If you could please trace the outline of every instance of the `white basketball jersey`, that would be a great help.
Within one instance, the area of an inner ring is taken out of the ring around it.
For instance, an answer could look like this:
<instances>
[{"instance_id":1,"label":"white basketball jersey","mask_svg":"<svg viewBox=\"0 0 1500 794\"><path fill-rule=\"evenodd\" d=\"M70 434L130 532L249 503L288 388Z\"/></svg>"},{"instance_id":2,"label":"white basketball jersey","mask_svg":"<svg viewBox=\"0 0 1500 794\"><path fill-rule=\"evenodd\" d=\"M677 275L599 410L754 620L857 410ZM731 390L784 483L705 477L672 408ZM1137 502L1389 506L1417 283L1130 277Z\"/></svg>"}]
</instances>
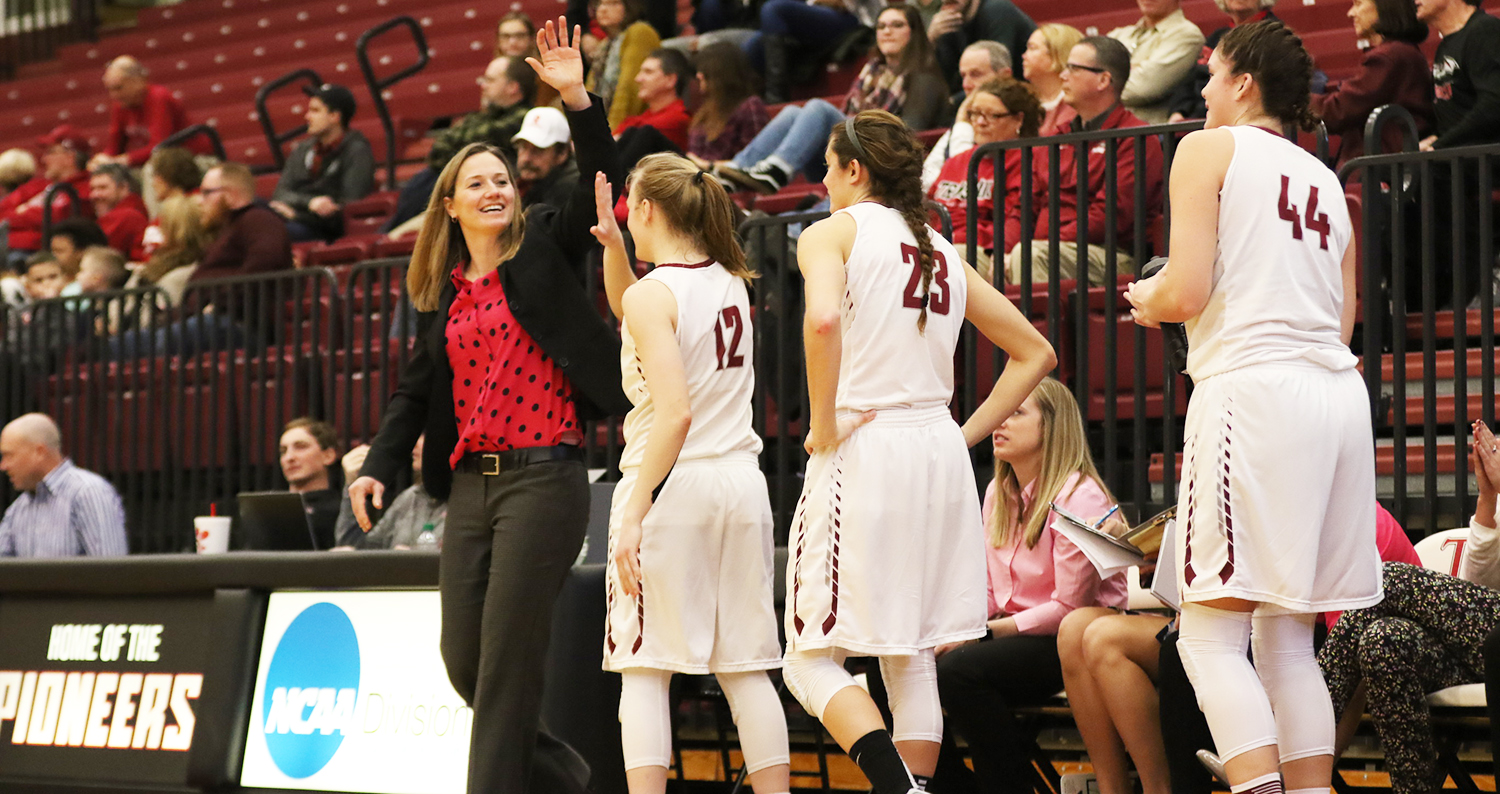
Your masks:
<instances>
[{"instance_id":1,"label":"white basketball jersey","mask_svg":"<svg viewBox=\"0 0 1500 794\"><path fill-rule=\"evenodd\" d=\"M950 403L954 386L953 359L965 315L967 282L963 261L952 244L928 228L934 251L934 271L928 294L925 334L917 325L923 298L919 251L914 238L902 216L894 209L870 201L841 210L857 223L857 234L846 265L846 291L842 307L842 351L836 409L852 411L887 408L941 406Z\"/></svg>"},{"instance_id":2,"label":"white basketball jersey","mask_svg":"<svg viewBox=\"0 0 1500 794\"><path fill-rule=\"evenodd\" d=\"M1341 263L1353 233L1342 188L1335 174L1315 157L1287 139L1256 127L1228 127L1235 139L1235 151L1220 194L1218 246L1209 301L1199 316L1186 324L1189 340L1188 373L1196 382L1226 371L1258 363L1303 359L1337 371L1354 367L1357 359L1340 340L1340 319L1344 300Z\"/></svg>"},{"instance_id":3,"label":"white basketball jersey","mask_svg":"<svg viewBox=\"0 0 1500 794\"><path fill-rule=\"evenodd\" d=\"M754 355L750 308L745 282L715 262L696 265L662 265L643 278L659 282L671 290L677 305L676 335L685 371L693 420L678 459L687 460L714 458L737 452L760 453L763 444L752 428L752 401L754 390ZM618 466L623 470L637 467L642 463L647 437L654 420L654 405L628 324L621 323L621 358L623 390L634 406L627 415L623 427L626 443Z\"/></svg>"}]
</instances>

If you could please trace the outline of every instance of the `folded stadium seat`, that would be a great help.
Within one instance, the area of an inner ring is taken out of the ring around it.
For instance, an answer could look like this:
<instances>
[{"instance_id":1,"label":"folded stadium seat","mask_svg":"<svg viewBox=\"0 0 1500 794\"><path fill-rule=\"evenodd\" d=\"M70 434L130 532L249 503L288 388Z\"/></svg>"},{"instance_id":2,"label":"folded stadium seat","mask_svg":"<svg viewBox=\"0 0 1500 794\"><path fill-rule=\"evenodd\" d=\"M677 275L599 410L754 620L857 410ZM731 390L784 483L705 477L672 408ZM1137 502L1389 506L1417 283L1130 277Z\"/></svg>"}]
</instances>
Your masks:
<instances>
[{"instance_id":1,"label":"folded stadium seat","mask_svg":"<svg viewBox=\"0 0 1500 794\"><path fill-rule=\"evenodd\" d=\"M814 204L827 195L826 187L821 183L812 183L804 182L791 185L772 195L764 196L749 192L745 192L753 203L753 208L771 215L796 211L804 206Z\"/></svg>"},{"instance_id":2,"label":"folded stadium seat","mask_svg":"<svg viewBox=\"0 0 1500 794\"><path fill-rule=\"evenodd\" d=\"M930 152L937 142L944 134L948 132L948 128L936 128L936 129L920 131L916 133L916 137L922 144L925 151Z\"/></svg>"},{"instance_id":3,"label":"folded stadium seat","mask_svg":"<svg viewBox=\"0 0 1500 794\"><path fill-rule=\"evenodd\" d=\"M416 234L410 234L396 240L382 238L377 240L372 246L371 255L375 258L400 257L409 257L414 249L416 238Z\"/></svg>"},{"instance_id":4,"label":"folded stadium seat","mask_svg":"<svg viewBox=\"0 0 1500 794\"><path fill-rule=\"evenodd\" d=\"M364 198L353 201L342 207L346 222L370 218L375 218L383 222L394 212L398 193L394 191L377 191Z\"/></svg>"},{"instance_id":5,"label":"folded stadium seat","mask_svg":"<svg viewBox=\"0 0 1500 794\"><path fill-rule=\"evenodd\" d=\"M306 251L305 266L316 266L351 265L369 258L370 246L368 242L346 239L341 239L332 243L327 243Z\"/></svg>"},{"instance_id":6,"label":"folded stadium seat","mask_svg":"<svg viewBox=\"0 0 1500 794\"><path fill-rule=\"evenodd\" d=\"M1086 361L1078 368L1088 376L1089 401L1086 411L1089 421L1104 421L1106 414L1106 376L1108 372L1108 357L1113 355L1116 393L1114 407L1117 421L1127 423L1135 420L1136 388L1142 389L1145 419L1160 419L1165 415L1166 357L1164 336L1159 329L1142 329L1144 336L1145 380L1138 382L1135 375L1136 325L1130 315L1130 307L1123 297L1124 280L1116 288L1090 287L1087 298L1086 337L1087 342ZM1186 415L1187 391L1185 378L1175 372L1172 376L1174 386L1173 415L1179 417ZM1113 344L1108 343L1107 336L1111 331L1105 311L1106 301L1113 299L1116 309L1113 327Z\"/></svg>"}]
</instances>

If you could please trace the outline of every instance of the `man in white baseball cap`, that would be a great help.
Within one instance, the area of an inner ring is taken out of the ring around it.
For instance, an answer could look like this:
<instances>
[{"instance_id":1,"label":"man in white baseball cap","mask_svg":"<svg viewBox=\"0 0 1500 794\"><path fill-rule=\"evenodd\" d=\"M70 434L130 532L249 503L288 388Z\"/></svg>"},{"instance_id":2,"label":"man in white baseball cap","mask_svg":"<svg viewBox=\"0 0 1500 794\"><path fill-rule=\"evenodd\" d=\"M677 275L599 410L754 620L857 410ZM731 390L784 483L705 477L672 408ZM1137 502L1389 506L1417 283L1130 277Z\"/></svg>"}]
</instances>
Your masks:
<instances>
[{"instance_id":1,"label":"man in white baseball cap","mask_svg":"<svg viewBox=\"0 0 1500 794\"><path fill-rule=\"evenodd\" d=\"M526 114L519 132L512 137L517 157L517 181L522 193L523 208L528 208L534 204L545 203L561 207L570 191L576 186L579 175L578 167L572 155L568 122L563 112L551 107L536 107Z\"/></svg>"}]
</instances>

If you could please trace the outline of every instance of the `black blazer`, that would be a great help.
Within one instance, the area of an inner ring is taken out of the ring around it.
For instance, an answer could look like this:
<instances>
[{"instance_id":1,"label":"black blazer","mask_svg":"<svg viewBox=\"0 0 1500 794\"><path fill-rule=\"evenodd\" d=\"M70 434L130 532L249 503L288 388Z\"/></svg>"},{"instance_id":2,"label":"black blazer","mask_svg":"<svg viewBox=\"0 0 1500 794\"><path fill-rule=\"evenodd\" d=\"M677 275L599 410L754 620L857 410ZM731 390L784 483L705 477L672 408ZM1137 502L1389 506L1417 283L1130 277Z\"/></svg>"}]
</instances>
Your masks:
<instances>
[{"instance_id":1,"label":"black blazer","mask_svg":"<svg viewBox=\"0 0 1500 794\"><path fill-rule=\"evenodd\" d=\"M566 373L573 387L573 398L581 421L627 413L631 406L621 387L619 338L599 314L594 296L584 290L586 254L596 242L588 230L596 223L593 174L601 170L608 176L617 200L625 179L600 98L591 96L593 105L585 111L567 111L580 173L577 186L561 209L539 204L528 210L526 232L517 254L499 268L502 287L518 323ZM458 438L452 391L452 371L446 351L446 319L457 290L446 280L436 311L417 313L417 342L400 383L389 401L381 426L360 473L376 478L390 491L397 473L408 463L417 438L426 431L423 465L425 489L435 498L446 499L451 488L452 471L449 460Z\"/></svg>"}]
</instances>

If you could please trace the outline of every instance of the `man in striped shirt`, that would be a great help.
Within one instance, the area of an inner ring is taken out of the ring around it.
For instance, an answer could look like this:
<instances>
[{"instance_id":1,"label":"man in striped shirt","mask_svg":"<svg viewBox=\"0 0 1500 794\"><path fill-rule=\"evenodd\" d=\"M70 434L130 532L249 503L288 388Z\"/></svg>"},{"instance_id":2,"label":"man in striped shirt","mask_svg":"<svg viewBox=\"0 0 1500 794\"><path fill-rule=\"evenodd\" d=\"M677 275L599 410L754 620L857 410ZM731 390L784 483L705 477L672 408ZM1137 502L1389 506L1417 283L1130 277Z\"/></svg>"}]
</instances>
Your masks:
<instances>
[{"instance_id":1,"label":"man in striped shirt","mask_svg":"<svg viewBox=\"0 0 1500 794\"><path fill-rule=\"evenodd\" d=\"M114 556L127 554L123 504L113 485L98 475L79 468L61 453L60 429L50 417L36 412L15 419L0 430L0 467L21 494L9 507L0 521L0 557Z\"/></svg>"}]
</instances>

